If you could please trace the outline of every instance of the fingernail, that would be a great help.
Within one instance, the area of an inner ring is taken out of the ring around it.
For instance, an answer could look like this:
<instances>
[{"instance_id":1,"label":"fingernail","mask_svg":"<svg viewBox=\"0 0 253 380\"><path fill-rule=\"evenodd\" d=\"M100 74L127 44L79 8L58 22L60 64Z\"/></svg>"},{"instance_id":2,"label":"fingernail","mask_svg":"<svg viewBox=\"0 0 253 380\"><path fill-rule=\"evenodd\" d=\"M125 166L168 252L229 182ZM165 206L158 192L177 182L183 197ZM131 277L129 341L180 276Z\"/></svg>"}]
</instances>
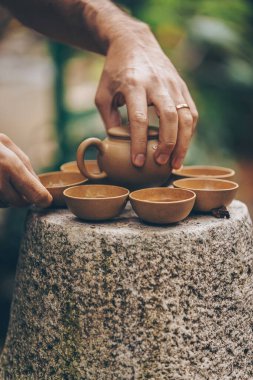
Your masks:
<instances>
[{"instance_id":1,"label":"fingernail","mask_svg":"<svg viewBox=\"0 0 253 380\"><path fill-rule=\"evenodd\" d=\"M167 163L169 159L169 155L165 154L161 154L157 157L156 161L160 164L165 164Z\"/></svg>"},{"instance_id":2,"label":"fingernail","mask_svg":"<svg viewBox=\"0 0 253 380\"><path fill-rule=\"evenodd\" d=\"M137 154L134 160L134 164L139 167L143 166L145 162L145 155L143 154Z\"/></svg>"},{"instance_id":3,"label":"fingernail","mask_svg":"<svg viewBox=\"0 0 253 380\"><path fill-rule=\"evenodd\" d=\"M178 158L177 158L173 160L172 165L174 169L180 169L182 165L183 161L182 159Z\"/></svg>"}]
</instances>

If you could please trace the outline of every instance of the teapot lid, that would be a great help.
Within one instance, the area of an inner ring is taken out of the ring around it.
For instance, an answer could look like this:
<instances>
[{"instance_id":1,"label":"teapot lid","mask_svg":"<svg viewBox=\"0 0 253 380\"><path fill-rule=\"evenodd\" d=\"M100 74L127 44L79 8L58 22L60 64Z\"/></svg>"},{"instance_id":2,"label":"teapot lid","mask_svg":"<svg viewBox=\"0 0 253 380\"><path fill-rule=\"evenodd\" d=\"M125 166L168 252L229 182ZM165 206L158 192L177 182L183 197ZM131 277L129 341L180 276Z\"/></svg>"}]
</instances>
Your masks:
<instances>
[{"instance_id":1,"label":"teapot lid","mask_svg":"<svg viewBox=\"0 0 253 380\"><path fill-rule=\"evenodd\" d=\"M130 139L130 129L128 125L126 126L122 126L114 127L110 128L107 132L109 136L121 138L126 139ZM153 138L158 137L159 133L159 131L158 127L150 126L148 128L148 137L152 139Z\"/></svg>"}]
</instances>

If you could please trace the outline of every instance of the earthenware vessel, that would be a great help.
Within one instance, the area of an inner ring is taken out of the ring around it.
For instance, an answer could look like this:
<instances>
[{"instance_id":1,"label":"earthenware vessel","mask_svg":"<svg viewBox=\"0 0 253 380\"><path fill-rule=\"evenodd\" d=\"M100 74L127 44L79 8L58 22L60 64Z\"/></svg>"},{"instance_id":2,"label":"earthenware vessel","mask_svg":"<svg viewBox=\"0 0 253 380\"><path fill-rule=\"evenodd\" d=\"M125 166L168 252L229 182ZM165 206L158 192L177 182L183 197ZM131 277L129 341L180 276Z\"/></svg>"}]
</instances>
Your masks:
<instances>
[{"instance_id":1,"label":"earthenware vessel","mask_svg":"<svg viewBox=\"0 0 253 380\"><path fill-rule=\"evenodd\" d=\"M52 205L58 207L62 207L66 206L66 205L63 193L64 190L72 186L83 184L88 181L81 173L69 172L63 172L58 171L54 172L50 172L39 175L39 178L41 182L47 189L52 196L53 197L53 201Z\"/></svg>"},{"instance_id":2,"label":"earthenware vessel","mask_svg":"<svg viewBox=\"0 0 253 380\"><path fill-rule=\"evenodd\" d=\"M169 164L159 165L154 161L154 153L158 143L158 129L153 127L149 127L148 132L148 137L146 161L142 168L138 168L133 165L131 161L130 144L130 135L129 128L125 127L113 127L108 132L108 137L102 141L96 138L90 138L82 142L79 147L77 153L77 163L80 170L83 175L92 180L102 179L108 177L113 184L119 184L132 189L135 188L155 186L160 186L167 180L171 172ZM98 165L101 170L101 173L96 173L88 168L84 159L85 151L91 146L95 146L98 150Z\"/></svg>"},{"instance_id":3,"label":"earthenware vessel","mask_svg":"<svg viewBox=\"0 0 253 380\"><path fill-rule=\"evenodd\" d=\"M84 186L75 186L64 191L64 196L68 207L72 213L81 219L96 221L112 219L118 215L124 208L128 200L129 190L121 187L108 185L86 185Z\"/></svg>"},{"instance_id":4,"label":"earthenware vessel","mask_svg":"<svg viewBox=\"0 0 253 380\"><path fill-rule=\"evenodd\" d=\"M178 179L181 178L197 178L204 177L222 179L230 179L235 175L235 171L232 169L218 166L198 165L195 165L191 166L184 166L176 171L175 168L172 172L174 177Z\"/></svg>"},{"instance_id":5,"label":"earthenware vessel","mask_svg":"<svg viewBox=\"0 0 253 380\"><path fill-rule=\"evenodd\" d=\"M237 183L231 181L219 179L201 178L185 178L173 182L174 187L182 189L188 189L194 191L196 194L196 201L194 206L194 210L199 211L207 212L213 209L218 208L224 206L228 206L232 202L236 195L237 190L239 186Z\"/></svg>"},{"instance_id":6,"label":"earthenware vessel","mask_svg":"<svg viewBox=\"0 0 253 380\"><path fill-rule=\"evenodd\" d=\"M187 217L190 213L194 204L196 196L194 192L187 190L168 188L149 188L135 191L129 194L130 201L134 210L141 220L151 223L158 224L166 224L179 222Z\"/></svg>"},{"instance_id":7,"label":"earthenware vessel","mask_svg":"<svg viewBox=\"0 0 253 380\"><path fill-rule=\"evenodd\" d=\"M71 161L65 163L60 166L60 170L64 172L75 172L80 173L80 171L77 165L77 162L75 161ZM98 173L100 172L97 162L97 160L86 160L86 163L85 163L88 170L93 172Z\"/></svg>"}]
</instances>

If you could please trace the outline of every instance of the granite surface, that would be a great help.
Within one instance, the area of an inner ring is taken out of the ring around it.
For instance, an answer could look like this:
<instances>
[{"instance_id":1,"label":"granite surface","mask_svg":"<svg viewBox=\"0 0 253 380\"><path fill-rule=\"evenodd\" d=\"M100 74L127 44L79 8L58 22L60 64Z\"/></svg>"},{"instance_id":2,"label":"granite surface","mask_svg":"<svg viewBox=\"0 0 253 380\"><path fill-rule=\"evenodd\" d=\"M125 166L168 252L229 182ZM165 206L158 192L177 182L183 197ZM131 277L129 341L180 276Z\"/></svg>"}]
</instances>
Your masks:
<instances>
[{"instance_id":1,"label":"granite surface","mask_svg":"<svg viewBox=\"0 0 253 380\"><path fill-rule=\"evenodd\" d=\"M16 285L7 340L1 359L0 380L42 379L97 380L137 380L141 379L164 380L253 380L253 283L252 268L253 258L252 225L246 206L235 200L230 208L231 220L222 220L209 216L195 215L176 225L163 227L156 227L140 223L129 206L122 216L112 222L91 224L80 221L66 210L32 211L28 218L17 271Z\"/></svg>"}]
</instances>

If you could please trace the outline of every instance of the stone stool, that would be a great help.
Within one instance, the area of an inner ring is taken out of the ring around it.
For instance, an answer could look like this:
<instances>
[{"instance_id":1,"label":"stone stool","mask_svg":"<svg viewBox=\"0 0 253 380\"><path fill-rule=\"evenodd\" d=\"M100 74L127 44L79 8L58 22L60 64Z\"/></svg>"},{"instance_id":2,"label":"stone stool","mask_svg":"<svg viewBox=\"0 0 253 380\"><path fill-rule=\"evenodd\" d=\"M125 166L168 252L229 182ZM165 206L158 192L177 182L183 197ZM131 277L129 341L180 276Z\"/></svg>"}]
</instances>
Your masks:
<instances>
[{"instance_id":1,"label":"stone stool","mask_svg":"<svg viewBox=\"0 0 253 380\"><path fill-rule=\"evenodd\" d=\"M80 380L137 380L142 379L165 380L247 380L253 379L253 287L252 265L253 256L251 219L244 204L235 200L230 208L231 219L227 220L202 215L195 215L176 225L164 227L155 227L140 223L129 206L122 216L111 222L93 224L83 223L66 210L37 211L29 213L17 272L16 285L8 334L1 360L1 380L59 379Z\"/></svg>"}]
</instances>

